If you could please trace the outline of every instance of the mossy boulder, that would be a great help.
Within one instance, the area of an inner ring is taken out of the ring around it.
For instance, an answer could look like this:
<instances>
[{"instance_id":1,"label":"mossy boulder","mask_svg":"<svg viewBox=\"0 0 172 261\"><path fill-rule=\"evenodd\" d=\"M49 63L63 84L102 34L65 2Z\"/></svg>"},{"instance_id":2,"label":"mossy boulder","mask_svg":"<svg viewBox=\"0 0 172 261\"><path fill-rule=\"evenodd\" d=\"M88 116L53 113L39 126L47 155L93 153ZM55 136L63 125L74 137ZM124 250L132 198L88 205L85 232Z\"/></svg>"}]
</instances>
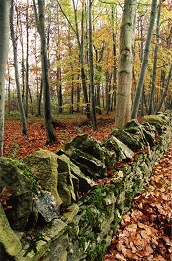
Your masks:
<instances>
[{"instance_id":1,"label":"mossy boulder","mask_svg":"<svg viewBox=\"0 0 172 261\"><path fill-rule=\"evenodd\" d=\"M31 155L24 158L23 160L25 164L27 164L31 170L35 177L39 185L41 186L42 190L44 190L50 192L58 206L62 205L62 200L59 195L57 189L58 177L58 173L57 169L58 169L57 159L57 155L54 153L46 150L40 149L41 150L37 151Z\"/></svg>"},{"instance_id":2,"label":"mossy boulder","mask_svg":"<svg viewBox=\"0 0 172 261\"><path fill-rule=\"evenodd\" d=\"M33 210L33 197L34 193L33 182L33 177L29 178L30 172L28 176L27 176L23 173L27 172L27 168L24 164L20 163L17 167L17 161L13 161L9 159L4 158L0 158L0 192L2 192L3 188L6 187L10 189L12 194L7 202L7 204L12 207L6 211L6 214L10 224L13 229L18 231L22 231L26 226L30 217L31 217L34 211ZM23 170L26 168L26 171Z\"/></svg>"},{"instance_id":3,"label":"mossy boulder","mask_svg":"<svg viewBox=\"0 0 172 261\"><path fill-rule=\"evenodd\" d=\"M106 176L107 171L105 167L109 165L110 157L109 151L104 147L103 147L101 143L93 139L86 134L83 135L80 135L76 137L69 143L65 146L65 148L64 153L68 156L69 156L72 161L80 168L82 172L91 178L96 178Z\"/></svg>"},{"instance_id":4,"label":"mossy boulder","mask_svg":"<svg viewBox=\"0 0 172 261\"><path fill-rule=\"evenodd\" d=\"M103 161L105 160L104 153L104 152L101 146L101 143L93 139L87 134L82 134L84 135L79 135L76 137L69 143L65 145L65 151L66 151L74 149L78 149L86 153L91 155L100 160Z\"/></svg>"},{"instance_id":5,"label":"mossy boulder","mask_svg":"<svg viewBox=\"0 0 172 261\"><path fill-rule=\"evenodd\" d=\"M155 126L156 129L159 135L161 135L162 134L165 129L166 131L167 126L169 126L169 118L165 116L166 115L159 113L161 114L155 115L148 115L144 116L144 121L147 122L152 125Z\"/></svg>"},{"instance_id":6,"label":"mossy boulder","mask_svg":"<svg viewBox=\"0 0 172 261\"><path fill-rule=\"evenodd\" d=\"M78 149L75 148L72 150L65 151L65 153L73 162L75 164L79 167L84 174L90 178L94 178L92 179L103 177L106 175L106 165L100 160L89 154Z\"/></svg>"},{"instance_id":7,"label":"mossy boulder","mask_svg":"<svg viewBox=\"0 0 172 261\"><path fill-rule=\"evenodd\" d=\"M60 155L62 156L57 156L58 168L58 187L57 187L59 194L63 201L63 206L69 206L78 199L79 195L79 193L84 193L91 189L92 186L94 186L94 182L83 174L78 166L73 163L65 154Z\"/></svg>"},{"instance_id":8,"label":"mossy boulder","mask_svg":"<svg viewBox=\"0 0 172 261\"><path fill-rule=\"evenodd\" d=\"M143 131L144 134L146 139L150 146L151 147L155 144L157 136L158 136L158 133L154 125L152 125L148 122L144 122L142 125Z\"/></svg>"},{"instance_id":9,"label":"mossy boulder","mask_svg":"<svg viewBox=\"0 0 172 261\"><path fill-rule=\"evenodd\" d=\"M110 135L109 137L113 136L114 137L115 137L124 144L130 149L133 151L136 151L142 149L144 146L144 140L145 142L144 136L139 127L137 126L131 126L124 130L118 129L114 129Z\"/></svg>"},{"instance_id":10,"label":"mossy boulder","mask_svg":"<svg viewBox=\"0 0 172 261\"><path fill-rule=\"evenodd\" d=\"M123 143L114 136L112 135L111 134L105 143L105 148L109 149L111 152L112 161L112 165L114 165L119 161L127 161L133 158L134 154L134 152L130 149Z\"/></svg>"},{"instance_id":11,"label":"mossy boulder","mask_svg":"<svg viewBox=\"0 0 172 261\"><path fill-rule=\"evenodd\" d=\"M61 198L63 203L63 207L67 207L69 206L78 199L79 185L79 181L73 174L72 176L70 165L68 161L67 157L63 156L57 156L58 168L58 184L57 189L59 194Z\"/></svg>"}]
</instances>

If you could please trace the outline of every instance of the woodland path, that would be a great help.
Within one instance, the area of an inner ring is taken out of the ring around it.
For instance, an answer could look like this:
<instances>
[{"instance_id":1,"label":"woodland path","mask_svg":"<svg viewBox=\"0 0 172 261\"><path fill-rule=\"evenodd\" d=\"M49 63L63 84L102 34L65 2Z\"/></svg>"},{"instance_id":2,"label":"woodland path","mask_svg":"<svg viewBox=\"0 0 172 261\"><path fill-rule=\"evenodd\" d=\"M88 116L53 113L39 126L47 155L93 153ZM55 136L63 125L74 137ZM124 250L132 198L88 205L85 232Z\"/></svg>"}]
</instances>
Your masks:
<instances>
[{"instance_id":1,"label":"woodland path","mask_svg":"<svg viewBox=\"0 0 172 261\"><path fill-rule=\"evenodd\" d=\"M168 150L159 163L155 165L152 176L150 177L150 181L144 193L135 198L132 203L133 207L130 211L123 216L121 226L117 233L117 235L113 237L112 242L105 257L104 261L113 261L118 260L123 261L127 260L154 261L163 261L172 260L172 245L170 240L172 233L172 167L172 141Z\"/></svg>"}]
</instances>

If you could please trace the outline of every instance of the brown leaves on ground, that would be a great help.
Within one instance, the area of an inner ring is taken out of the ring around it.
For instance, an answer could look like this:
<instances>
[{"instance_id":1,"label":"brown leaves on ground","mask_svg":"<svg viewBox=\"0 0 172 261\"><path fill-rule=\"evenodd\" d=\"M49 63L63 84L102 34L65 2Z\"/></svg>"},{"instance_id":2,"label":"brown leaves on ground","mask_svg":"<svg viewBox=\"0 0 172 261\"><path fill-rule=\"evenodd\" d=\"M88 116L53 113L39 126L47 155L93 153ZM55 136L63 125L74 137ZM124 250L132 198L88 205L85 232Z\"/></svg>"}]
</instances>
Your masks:
<instances>
[{"instance_id":1,"label":"brown leaves on ground","mask_svg":"<svg viewBox=\"0 0 172 261\"><path fill-rule=\"evenodd\" d=\"M40 148L45 149L56 152L61 148L73 138L79 134L87 133L94 138L98 140L104 141L108 136L111 132L114 125L114 120L113 115L109 114L102 115L97 117L98 125L98 132L93 131L91 127L91 123L85 119L83 119L83 115L76 114L76 119L70 118L70 114L68 119L59 121L54 121L53 123L56 136L57 136L58 142L52 144L46 145L46 135L44 127L43 120L39 119L32 119L32 121L28 120L27 126L28 130L28 135L22 137L22 131L21 124L19 120L5 120L4 150L4 156L8 156L21 158L26 156L32 153Z\"/></svg>"},{"instance_id":2,"label":"brown leaves on ground","mask_svg":"<svg viewBox=\"0 0 172 261\"><path fill-rule=\"evenodd\" d=\"M107 255L105 257L105 261L125 260L134 260L157 261L163 261L172 260L172 248L171 241L172 225L171 221L172 197L171 175L172 173L172 144L171 142L169 149L160 162L154 167L153 174L150 179L150 184L145 192L141 195L135 198L133 202L133 209L123 216L121 226L117 234L113 239Z\"/></svg>"}]
</instances>

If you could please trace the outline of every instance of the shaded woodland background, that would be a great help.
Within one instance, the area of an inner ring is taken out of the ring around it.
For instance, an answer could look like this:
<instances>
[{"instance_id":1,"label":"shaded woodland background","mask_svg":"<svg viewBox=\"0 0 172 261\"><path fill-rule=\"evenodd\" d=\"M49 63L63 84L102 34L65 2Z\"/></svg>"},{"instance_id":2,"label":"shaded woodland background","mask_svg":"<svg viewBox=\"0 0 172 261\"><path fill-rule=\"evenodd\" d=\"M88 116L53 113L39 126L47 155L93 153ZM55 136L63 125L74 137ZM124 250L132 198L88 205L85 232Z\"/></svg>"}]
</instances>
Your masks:
<instances>
[{"instance_id":1,"label":"shaded woodland background","mask_svg":"<svg viewBox=\"0 0 172 261\"><path fill-rule=\"evenodd\" d=\"M45 12L45 21L46 43L48 63L51 102L53 113L73 112L84 112L91 99L90 81L89 48L88 1L46 1ZM97 113L114 111L116 98L117 76L119 49L119 43L120 27L123 8L123 2L109 3L98 1L94 1L92 7L92 29L93 47L95 100ZM26 117L30 114L41 115L42 111L43 90L41 82L42 77L41 64L40 39L36 22L33 3L28 0L26 1L14 1L14 12L13 25L18 52L17 57L17 62L19 69L19 73L21 93L23 103ZM144 89L140 106L140 114L151 113L157 109L167 82L168 73L171 62L172 33L171 12L172 7L170 1L164 1L161 5L161 11L158 29L154 26L154 32L150 52L147 71L144 83ZM133 47L134 60L133 69L132 100L134 96L140 68L148 27L150 15L150 1L140 1L137 6L137 13L135 19L135 37ZM8 71L6 75L6 112L10 113L14 113L18 111L17 93L15 85L14 66L14 60L12 52L12 44L10 41L10 49L8 61ZM168 108L172 106L172 101L171 90L169 88L164 106ZM88 103L85 102L82 85L83 81L83 76L86 86ZM153 107L150 108L150 98L153 99ZM154 88L153 98L151 96L152 84ZM154 67L156 61L156 69Z\"/></svg>"}]
</instances>

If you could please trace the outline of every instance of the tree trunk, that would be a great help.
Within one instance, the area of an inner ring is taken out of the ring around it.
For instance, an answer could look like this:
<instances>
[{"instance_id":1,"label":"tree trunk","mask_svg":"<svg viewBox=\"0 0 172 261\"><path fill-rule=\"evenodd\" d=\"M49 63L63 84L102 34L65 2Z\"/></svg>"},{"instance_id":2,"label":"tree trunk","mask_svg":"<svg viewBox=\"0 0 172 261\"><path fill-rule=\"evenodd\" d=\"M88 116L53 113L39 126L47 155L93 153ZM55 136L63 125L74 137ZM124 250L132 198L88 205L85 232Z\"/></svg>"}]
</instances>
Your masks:
<instances>
[{"instance_id":1,"label":"tree trunk","mask_svg":"<svg viewBox=\"0 0 172 261\"><path fill-rule=\"evenodd\" d=\"M90 106L88 96L86 81L86 77L85 72L84 65L83 50L84 46L83 40L84 42L84 3L82 3L82 10L81 27L81 38L80 40L78 24L77 10L75 6L75 2L76 1L72 0L73 4L75 20L75 23L76 31L75 31L78 44L79 52L79 57L80 67L81 75L82 87L83 91L84 101L86 105L86 115L89 120L90 118Z\"/></svg>"},{"instance_id":2,"label":"tree trunk","mask_svg":"<svg viewBox=\"0 0 172 261\"><path fill-rule=\"evenodd\" d=\"M100 50L96 49L95 44L94 46L96 62L95 67L97 71L97 74L95 74L96 89L95 90L95 98L97 109L96 107L96 111L100 116L102 113L101 109L100 94L100 90L102 74L102 65L101 67L100 63L103 58L103 55L105 47L104 42L103 43L103 44Z\"/></svg>"},{"instance_id":3,"label":"tree trunk","mask_svg":"<svg viewBox=\"0 0 172 261\"><path fill-rule=\"evenodd\" d=\"M124 3L124 8L123 12L121 28L120 37L120 54L119 61L118 78L117 89L116 104L115 123L115 127L118 128L124 128L127 122L130 121L131 117L131 93L132 81L133 59L133 34L134 21L136 5L136 0L125 0Z\"/></svg>"},{"instance_id":4,"label":"tree trunk","mask_svg":"<svg viewBox=\"0 0 172 261\"><path fill-rule=\"evenodd\" d=\"M52 124L52 115L51 111L50 94L49 78L48 69L48 62L46 48L45 26L44 9L45 4L45 0L38 0L39 21L39 30L41 41L41 52L42 72L43 81L44 99L44 116L46 133L47 137L47 144L57 141L57 139L54 132Z\"/></svg>"},{"instance_id":5,"label":"tree trunk","mask_svg":"<svg viewBox=\"0 0 172 261\"><path fill-rule=\"evenodd\" d=\"M148 60L150 49L150 45L152 37L154 24L156 15L156 12L157 0L152 0L151 8L151 12L149 25L147 37L145 46L144 51L142 63L140 72L139 77L138 83L137 85L136 92L133 105L132 113L131 117L133 118L131 119L136 119L137 117L139 106L141 96L144 82L146 70L148 62Z\"/></svg>"},{"instance_id":6,"label":"tree trunk","mask_svg":"<svg viewBox=\"0 0 172 261\"><path fill-rule=\"evenodd\" d=\"M40 91L38 99L38 109L37 116L41 116L41 104L42 100L43 86L43 80L41 77L40 90Z\"/></svg>"},{"instance_id":7,"label":"tree trunk","mask_svg":"<svg viewBox=\"0 0 172 261\"><path fill-rule=\"evenodd\" d=\"M153 71L152 82L150 95L149 108L148 115L149 113L149 115L153 113L154 107L153 109L154 105L154 96L155 86L156 78L157 62L158 56L159 42L160 26L160 22L161 6L161 0L159 1L158 12L157 18L156 31L156 43L154 51L154 56L153 67Z\"/></svg>"},{"instance_id":8,"label":"tree trunk","mask_svg":"<svg viewBox=\"0 0 172 261\"><path fill-rule=\"evenodd\" d=\"M4 156L3 155L3 148L4 128L4 115L5 93L5 77L6 67L8 55L9 34L9 26L10 6L10 0L1 0L0 3L0 157Z\"/></svg>"},{"instance_id":9,"label":"tree trunk","mask_svg":"<svg viewBox=\"0 0 172 261\"><path fill-rule=\"evenodd\" d=\"M13 20L14 12L14 0L11 0L10 20L10 22L11 36L13 48L14 62L15 74L15 78L17 90L17 98L19 107L21 123L22 123L22 133L23 135L27 135L27 127L25 113L23 104L21 94L20 85L19 74L18 65L17 56L18 58L17 49L17 43L16 36L14 30Z\"/></svg>"},{"instance_id":10,"label":"tree trunk","mask_svg":"<svg viewBox=\"0 0 172 261\"><path fill-rule=\"evenodd\" d=\"M57 89L58 105L58 113L63 113L63 107L62 109L63 103L62 88L61 79L61 65L59 66L58 64L57 67ZM58 63L57 64L61 63L59 62L60 60L60 56L59 59L57 54L57 59Z\"/></svg>"},{"instance_id":11,"label":"tree trunk","mask_svg":"<svg viewBox=\"0 0 172 261\"><path fill-rule=\"evenodd\" d=\"M106 75L106 93L105 91L106 95L106 113L108 114L110 112L111 108L111 82L110 84L112 76L112 74L111 76L107 70Z\"/></svg>"},{"instance_id":12,"label":"tree trunk","mask_svg":"<svg viewBox=\"0 0 172 261\"><path fill-rule=\"evenodd\" d=\"M22 19L21 19L19 14L19 10L18 9L16 10L17 16L17 22L19 29L19 33L21 48L21 55L22 59L21 64L22 69L21 67L22 73L22 101L24 105L25 93L25 70L26 72L25 67L25 62L24 47L24 42L23 38L24 38L22 23Z\"/></svg>"},{"instance_id":13,"label":"tree trunk","mask_svg":"<svg viewBox=\"0 0 172 261\"><path fill-rule=\"evenodd\" d=\"M96 112L95 95L94 78L94 72L93 55L93 48L92 31L92 2L93 1L89 0L89 13L88 11L89 17L88 16L89 20L89 57L90 65L89 63L90 69L90 82L91 94L91 98L92 116L93 130L97 130L97 125Z\"/></svg>"},{"instance_id":14,"label":"tree trunk","mask_svg":"<svg viewBox=\"0 0 172 261\"><path fill-rule=\"evenodd\" d=\"M10 115L11 109L11 80L9 66L8 64L8 78L9 76L8 81L8 112Z\"/></svg>"},{"instance_id":15,"label":"tree trunk","mask_svg":"<svg viewBox=\"0 0 172 261\"><path fill-rule=\"evenodd\" d=\"M81 91L79 80L80 77L78 73L78 77L77 90L77 111L79 114L80 110L80 89Z\"/></svg>"},{"instance_id":16,"label":"tree trunk","mask_svg":"<svg viewBox=\"0 0 172 261\"><path fill-rule=\"evenodd\" d=\"M29 30L28 25L29 27L28 18L29 20L28 7L28 0L27 0L26 19L26 93L25 108L25 113L27 118L28 116L28 105L29 89Z\"/></svg>"},{"instance_id":17,"label":"tree trunk","mask_svg":"<svg viewBox=\"0 0 172 261\"><path fill-rule=\"evenodd\" d=\"M166 86L163 93L159 106L158 105L157 112L159 112L160 111L165 98L167 94L167 93L170 83L172 75L172 64L171 64L169 72L167 81Z\"/></svg>"},{"instance_id":18,"label":"tree trunk","mask_svg":"<svg viewBox=\"0 0 172 261\"><path fill-rule=\"evenodd\" d=\"M113 107L117 106L116 105L116 96L117 80L117 58L116 41L116 34L117 28L115 31L115 26L114 22L117 18L117 11L114 4L113 6L112 4L112 32L113 48L113 88L112 103L111 110L113 110ZM116 18L114 15L114 11L116 10ZM115 7L115 10L114 9ZM114 103L114 106L113 105Z\"/></svg>"},{"instance_id":19,"label":"tree trunk","mask_svg":"<svg viewBox=\"0 0 172 261\"><path fill-rule=\"evenodd\" d=\"M60 26L59 28L60 23L59 12L57 14L57 44L56 56L57 60L56 74L57 78L56 77L57 82L57 86L56 84L57 90L58 106L58 113L63 113L63 98L62 91L61 74L61 55L60 51L61 47L60 36Z\"/></svg>"}]
</instances>

